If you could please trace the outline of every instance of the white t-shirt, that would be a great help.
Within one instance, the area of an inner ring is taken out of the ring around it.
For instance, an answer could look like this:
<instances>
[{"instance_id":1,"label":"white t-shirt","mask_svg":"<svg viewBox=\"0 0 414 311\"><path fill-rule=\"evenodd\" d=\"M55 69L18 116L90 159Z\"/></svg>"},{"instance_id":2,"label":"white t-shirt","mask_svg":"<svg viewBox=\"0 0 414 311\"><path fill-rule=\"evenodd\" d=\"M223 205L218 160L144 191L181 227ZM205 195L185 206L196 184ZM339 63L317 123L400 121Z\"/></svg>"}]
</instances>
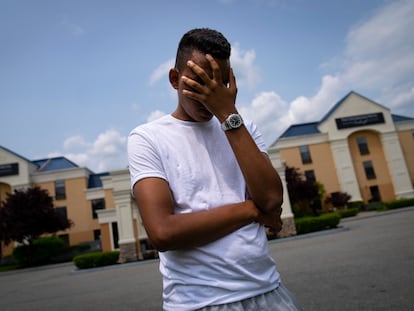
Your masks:
<instances>
[{"instance_id":1,"label":"white t-shirt","mask_svg":"<svg viewBox=\"0 0 414 311\"><path fill-rule=\"evenodd\" d=\"M211 209L225 204L245 201L246 195L246 185L241 171L229 143L216 117L207 122L192 122L182 121L168 115L149 123L139 126L131 131L128 140L128 153L132 187L139 180L149 177L157 177L168 181L174 200L174 213L179 214ZM258 224L252 223L216 241L200 247L184 250L160 252L160 268L163 278L163 297L165 310L192 310L209 305L228 303L245 299L270 291L279 285L279 276L273 260L269 254L265 228ZM264 143L255 126L250 122L244 122L260 149L264 152Z\"/></svg>"}]
</instances>

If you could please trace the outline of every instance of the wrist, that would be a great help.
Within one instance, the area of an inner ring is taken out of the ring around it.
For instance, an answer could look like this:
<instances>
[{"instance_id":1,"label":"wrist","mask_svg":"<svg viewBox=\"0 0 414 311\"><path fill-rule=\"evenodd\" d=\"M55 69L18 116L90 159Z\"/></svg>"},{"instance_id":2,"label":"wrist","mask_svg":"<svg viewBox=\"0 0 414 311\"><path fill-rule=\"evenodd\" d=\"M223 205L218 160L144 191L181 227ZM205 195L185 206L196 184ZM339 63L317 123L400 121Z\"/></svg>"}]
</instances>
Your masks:
<instances>
[{"instance_id":1,"label":"wrist","mask_svg":"<svg viewBox=\"0 0 414 311\"><path fill-rule=\"evenodd\" d=\"M255 205L252 200L247 200L245 202L248 209L248 223L257 222L259 221L260 213L260 212Z\"/></svg>"},{"instance_id":2,"label":"wrist","mask_svg":"<svg viewBox=\"0 0 414 311\"><path fill-rule=\"evenodd\" d=\"M232 114L239 114L239 113L236 108L232 109L231 109L225 112L223 112L215 114L215 115L221 124L222 123Z\"/></svg>"},{"instance_id":3,"label":"wrist","mask_svg":"<svg viewBox=\"0 0 414 311\"><path fill-rule=\"evenodd\" d=\"M226 119L222 122L221 123L221 127L223 131L227 131L236 129L243 125L244 123L243 119L240 114L236 113L230 113L232 114L228 115Z\"/></svg>"}]
</instances>

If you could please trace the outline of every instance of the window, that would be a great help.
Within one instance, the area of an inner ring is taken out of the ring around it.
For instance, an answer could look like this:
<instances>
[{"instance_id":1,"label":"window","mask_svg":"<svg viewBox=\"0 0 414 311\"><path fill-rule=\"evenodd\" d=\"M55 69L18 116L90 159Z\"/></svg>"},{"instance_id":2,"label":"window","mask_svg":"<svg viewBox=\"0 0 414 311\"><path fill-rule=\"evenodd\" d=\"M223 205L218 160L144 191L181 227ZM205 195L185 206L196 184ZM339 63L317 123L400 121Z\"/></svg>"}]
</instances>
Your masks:
<instances>
[{"instance_id":1,"label":"window","mask_svg":"<svg viewBox=\"0 0 414 311\"><path fill-rule=\"evenodd\" d=\"M357 136L357 141L360 154L360 155L364 155L369 154L369 151L367 143L366 138L362 136L358 137Z\"/></svg>"},{"instance_id":2,"label":"window","mask_svg":"<svg viewBox=\"0 0 414 311\"><path fill-rule=\"evenodd\" d=\"M57 200L61 200L66 198L65 183L65 181L63 180L58 180L56 181L55 182L55 199Z\"/></svg>"},{"instance_id":3,"label":"window","mask_svg":"<svg viewBox=\"0 0 414 311\"><path fill-rule=\"evenodd\" d=\"M99 210L105 209L105 200L103 199L96 199L91 201L92 209L92 215L93 219L97 219L98 217L96 211Z\"/></svg>"},{"instance_id":4,"label":"window","mask_svg":"<svg viewBox=\"0 0 414 311\"><path fill-rule=\"evenodd\" d=\"M316 179L315 175L314 170L307 170L303 173L305 173L306 180L310 182L315 182L316 180Z\"/></svg>"},{"instance_id":5,"label":"window","mask_svg":"<svg viewBox=\"0 0 414 311\"><path fill-rule=\"evenodd\" d=\"M367 179L375 179L376 177L376 176L372 162L373 161L365 161L364 160L363 165Z\"/></svg>"},{"instance_id":6,"label":"window","mask_svg":"<svg viewBox=\"0 0 414 311\"><path fill-rule=\"evenodd\" d=\"M302 161L303 164L307 164L312 163L311 155L310 153L309 146L305 145L299 147Z\"/></svg>"},{"instance_id":7,"label":"window","mask_svg":"<svg viewBox=\"0 0 414 311\"><path fill-rule=\"evenodd\" d=\"M101 230L99 229L95 229L93 232L94 236L94 240L97 241L99 241L101 236Z\"/></svg>"},{"instance_id":8,"label":"window","mask_svg":"<svg viewBox=\"0 0 414 311\"><path fill-rule=\"evenodd\" d=\"M114 249L119 249L119 244L118 242L119 238L117 222L113 222L111 223L112 229L112 233L113 243Z\"/></svg>"},{"instance_id":9,"label":"window","mask_svg":"<svg viewBox=\"0 0 414 311\"><path fill-rule=\"evenodd\" d=\"M65 207L57 207L56 210L59 215L65 219L67 219L67 208Z\"/></svg>"}]
</instances>

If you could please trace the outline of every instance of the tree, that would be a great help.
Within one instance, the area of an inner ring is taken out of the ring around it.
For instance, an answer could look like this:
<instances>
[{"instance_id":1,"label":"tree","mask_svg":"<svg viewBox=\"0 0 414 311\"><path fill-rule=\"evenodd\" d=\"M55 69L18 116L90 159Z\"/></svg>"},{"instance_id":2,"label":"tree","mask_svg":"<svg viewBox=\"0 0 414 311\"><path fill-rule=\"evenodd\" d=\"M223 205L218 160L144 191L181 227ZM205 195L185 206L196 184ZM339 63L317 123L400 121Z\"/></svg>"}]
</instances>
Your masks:
<instances>
[{"instance_id":1,"label":"tree","mask_svg":"<svg viewBox=\"0 0 414 311\"><path fill-rule=\"evenodd\" d=\"M320 202L320 186L315 182L307 180L303 175L297 168L286 166L285 171L285 175L286 181L289 197L292 207L295 216L302 216L308 214L315 214L317 209L316 204L318 202Z\"/></svg>"},{"instance_id":2,"label":"tree","mask_svg":"<svg viewBox=\"0 0 414 311\"><path fill-rule=\"evenodd\" d=\"M347 204L351 198L351 197L348 193L344 192L333 192L327 199L326 197L325 203L330 204L332 204L334 208L343 208L347 206Z\"/></svg>"},{"instance_id":3,"label":"tree","mask_svg":"<svg viewBox=\"0 0 414 311\"><path fill-rule=\"evenodd\" d=\"M38 187L34 187L23 190L15 190L13 194L7 194L6 200L0 207L0 239L7 245L13 241L26 244L32 244L33 240L46 233L54 233L58 231L67 229L71 227L73 223L69 220L57 212L53 205L53 198L49 196L48 192Z\"/></svg>"}]
</instances>

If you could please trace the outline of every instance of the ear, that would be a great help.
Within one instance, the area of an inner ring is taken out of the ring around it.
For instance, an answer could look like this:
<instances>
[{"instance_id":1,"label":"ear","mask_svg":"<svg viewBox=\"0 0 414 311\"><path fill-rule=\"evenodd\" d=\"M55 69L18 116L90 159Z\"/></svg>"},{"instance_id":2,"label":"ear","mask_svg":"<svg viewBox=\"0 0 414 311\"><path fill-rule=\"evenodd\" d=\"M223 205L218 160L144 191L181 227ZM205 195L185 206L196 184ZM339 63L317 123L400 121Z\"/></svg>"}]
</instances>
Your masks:
<instances>
[{"instance_id":1,"label":"ear","mask_svg":"<svg viewBox=\"0 0 414 311\"><path fill-rule=\"evenodd\" d=\"M179 86L179 72L175 68L171 68L169 72L169 80L172 87L177 90Z\"/></svg>"}]
</instances>

